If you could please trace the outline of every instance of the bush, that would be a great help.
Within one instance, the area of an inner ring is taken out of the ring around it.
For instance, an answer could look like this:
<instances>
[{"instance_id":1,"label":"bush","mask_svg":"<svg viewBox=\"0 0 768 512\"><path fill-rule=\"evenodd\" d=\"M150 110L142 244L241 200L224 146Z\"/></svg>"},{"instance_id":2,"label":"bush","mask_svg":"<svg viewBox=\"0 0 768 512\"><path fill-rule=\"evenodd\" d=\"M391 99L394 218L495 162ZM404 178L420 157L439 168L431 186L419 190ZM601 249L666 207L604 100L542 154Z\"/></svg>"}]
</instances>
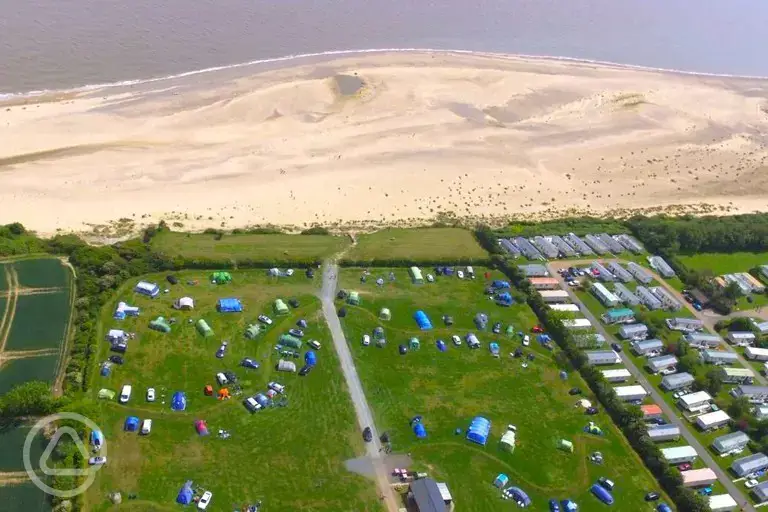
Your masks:
<instances>
[{"instance_id":1,"label":"bush","mask_svg":"<svg viewBox=\"0 0 768 512\"><path fill-rule=\"evenodd\" d=\"M300 235L330 235L331 233L327 228L319 226L315 226L301 231Z\"/></svg>"}]
</instances>

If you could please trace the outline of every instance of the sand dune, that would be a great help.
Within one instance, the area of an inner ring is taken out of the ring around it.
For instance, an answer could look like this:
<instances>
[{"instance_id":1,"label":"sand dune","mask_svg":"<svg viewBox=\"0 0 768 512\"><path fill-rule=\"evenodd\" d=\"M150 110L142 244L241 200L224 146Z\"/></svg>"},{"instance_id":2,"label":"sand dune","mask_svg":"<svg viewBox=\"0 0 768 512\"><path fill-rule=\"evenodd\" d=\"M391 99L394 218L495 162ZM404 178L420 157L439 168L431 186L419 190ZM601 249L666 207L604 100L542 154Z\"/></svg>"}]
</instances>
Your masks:
<instances>
[{"instance_id":1,"label":"sand dune","mask_svg":"<svg viewBox=\"0 0 768 512\"><path fill-rule=\"evenodd\" d=\"M357 221L390 222L451 212L459 216L549 215L575 210L599 213L621 209L707 204L733 211L768 210L768 82L750 79L707 77L625 69L619 67L490 56L402 53L360 56L257 73L246 68L241 76L200 76L163 84L161 91L142 88L22 105L17 103L0 107L0 222L20 221L39 231L76 230L126 217L140 223L163 218L180 220L186 228L232 227L262 223L297 225Z\"/></svg>"}]
</instances>

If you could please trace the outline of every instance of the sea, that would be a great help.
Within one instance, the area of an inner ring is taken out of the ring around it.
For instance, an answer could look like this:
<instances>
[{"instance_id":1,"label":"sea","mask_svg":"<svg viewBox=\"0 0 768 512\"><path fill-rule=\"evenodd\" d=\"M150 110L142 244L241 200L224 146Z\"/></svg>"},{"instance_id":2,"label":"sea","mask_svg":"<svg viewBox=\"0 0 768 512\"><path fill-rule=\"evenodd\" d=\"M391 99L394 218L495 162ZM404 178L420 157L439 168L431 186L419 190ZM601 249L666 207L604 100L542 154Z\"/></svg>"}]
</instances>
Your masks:
<instances>
[{"instance_id":1,"label":"sea","mask_svg":"<svg viewBox=\"0 0 768 512\"><path fill-rule=\"evenodd\" d=\"M698 73L768 77L768 2L759 0L227 0L0 0L0 94L10 95L138 83L177 75L243 66L258 66L271 62L289 62L307 55L332 57L342 52L387 49L458 50L571 58Z\"/></svg>"}]
</instances>

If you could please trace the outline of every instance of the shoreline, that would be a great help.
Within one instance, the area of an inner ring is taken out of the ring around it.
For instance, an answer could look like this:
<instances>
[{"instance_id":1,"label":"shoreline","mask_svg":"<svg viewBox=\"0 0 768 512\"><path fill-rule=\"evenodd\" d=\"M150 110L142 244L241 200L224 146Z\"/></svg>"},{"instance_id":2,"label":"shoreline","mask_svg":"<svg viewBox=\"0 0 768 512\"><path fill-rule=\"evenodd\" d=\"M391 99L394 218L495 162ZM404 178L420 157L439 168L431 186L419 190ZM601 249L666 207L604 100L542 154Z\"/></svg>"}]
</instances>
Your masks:
<instances>
[{"instance_id":1,"label":"shoreline","mask_svg":"<svg viewBox=\"0 0 768 512\"><path fill-rule=\"evenodd\" d=\"M59 89L55 88L50 89L16 92L0 92L0 107L6 106L6 102L24 99L40 99L52 95L75 95L95 93L110 89L126 88L201 75L265 65L278 64L279 68L293 65L301 65L303 60L317 59L321 62L347 57L393 53L406 53L419 54L424 53L464 55L526 61L559 62L596 66L601 68L643 71L674 75L768 81L768 76L755 76L699 72L629 64L564 56L535 55L453 49L413 48L374 48L366 49L334 50L323 52L301 54L253 60L244 62L186 71L181 73L160 76L94 84L87 84L72 88Z\"/></svg>"}]
</instances>

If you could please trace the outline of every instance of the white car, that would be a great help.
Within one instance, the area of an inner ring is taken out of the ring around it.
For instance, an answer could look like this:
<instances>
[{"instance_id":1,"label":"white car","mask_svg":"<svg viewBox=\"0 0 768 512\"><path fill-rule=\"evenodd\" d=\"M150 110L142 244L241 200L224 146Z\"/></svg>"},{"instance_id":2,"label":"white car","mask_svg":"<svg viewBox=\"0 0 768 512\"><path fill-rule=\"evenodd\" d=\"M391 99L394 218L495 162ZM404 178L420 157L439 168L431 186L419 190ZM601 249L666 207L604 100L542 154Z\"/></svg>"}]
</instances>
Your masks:
<instances>
[{"instance_id":1,"label":"white car","mask_svg":"<svg viewBox=\"0 0 768 512\"><path fill-rule=\"evenodd\" d=\"M142 423L140 431L140 434L145 435L149 435L151 431L152 427L152 420L150 419L144 419Z\"/></svg>"},{"instance_id":2,"label":"white car","mask_svg":"<svg viewBox=\"0 0 768 512\"><path fill-rule=\"evenodd\" d=\"M750 479L745 481L745 487L748 489L750 489L758 485L758 483L759 483L757 479Z\"/></svg>"},{"instance_id":3,"label":"white car","mask_svg":"<svg viewBox=\"0 0 768 512\"><path fill-rule=\"evenodd\" d=\"M292 276L294 274L294 270L292 269L287 269L285 273L287 277L288 276Z\"/></svg>"},{"instance_id":4,"label":"white car","mask_svg":"<svg viewBox=\"0 0 768 512\"><path fill-rule=\"evenodd\" d=\"M320 342L316 340L312 340L308 342L308 344L309 346L316 350L320 350L321 346Z\"/></svg>"},{"instance_id":5,"label":"white car","mask_svg":"<svg viewBox=\"0 0 768 512\"><path fill-rule=\"evenodd\" d=\"M269 382L267 387L278 393L283 393L285 388L284 387L284 386L276 382Z\"/></svg>"},{"instance_id":6,"label":"white car","mask_svg":"<svg viewBox=\"0 0 768 512\"><path fill-rule=\"evenodd\" d=\"M427 274L426 278L428 282L432 283L435 280L433 275L431 274Z\"/></svg>"},{"instance_id":7,"label":"white car","mask_svg":"<svg viewBox=\"0 0 768 512\"><path fill-rule=\"evenodd\" d=\"M529 346L530 344L530 337L529 335L525 335L523 339L522 344L525 346Z\"/></svg>"},{"instance_id":8,"label":"white car","mask_svg":"<svg viewBox=\"0 0 768 512\"><path fill-rule=\"evenodd\" d=\"M363 346L369 346L371 342L370 336L368 334L364 334L362 338L362 342Z\"/></svg>"},{"instance_id":9,"label":"white car","mask_svg":"<svg viewBox=\"0 0 768 512\"><path fill-rule=\"evenodd\" d=\"M267 325L271 325L272 323L273 322L271 318L263 314L258 316L258 320L263 323Z\"/></svg>"},{"instance_id":10,"label":"white car","mask_svg":"<svg viewBox=\"0 0 768 512\"><path fill-rule=\"evenodd\" d=\"M101 465L106 464L107 460L107 458L103 456L98 456L96 457L91 457L88 461L89 465Z\"/></svg>"},{"instance_id":11,"label":"white car","mask_svg":"<svg viewBox=\"0 0 768 512\"><path fill-rule=\"evenodd\" d=\"M451 339L455 346L460 346L462 343L461 338L457 335L453 335Z\"/></svg>"},{"instance_id":12,"label":"white car","mask_svg":"<svg viewBox=\"0 0 768 512\"><path fill-rule=\"evenodd\" d=\"M216 376L217 381L219 385L219 386L223 386L227 385L229 381L228 380L226 376L222 373L217 373Z\"/></svg>"},{"instance_id":13,"label":"white car","mask_svg":"<svg viewBox=\"0 0 768 512\"><path fill-rule=\"evenodd\" d=\"M122 388L119 399L119 402L124 404L128 402L131 396L132 389L131 385L124 385Z\"/></svg>"},{"instance_id":14,"label":"white car","mask_svg":"<svg viewBox=\"0 0 768 512\"><path fill-rule=\"evenodd\" d=\"M198 502L197 507L200 510L205 510L208 506L210 503L212 499L212 493L209 491L205 491Z\"/></svg>"},{"instance_id":15,"label":"white car","mask_svg":"<svg viewBox=\"0 0 768 512\"><path fill-rule=\"evenodd\" d=\"M149 389L148 387L146 394L146 398L147 402L154 402L156 398L156 396L155 389L150 387Z\"/></svg>"},{"instance_id":16,"label":"white car","mask_svg":"<svg viewBox=\"0 0 768 512\"><path fill-rule=\"evenodd\" d=\"M458 270L456 273L458 278L460 279L464 279L464 272L462 270Z\"/></svg>"}]
</instances>

